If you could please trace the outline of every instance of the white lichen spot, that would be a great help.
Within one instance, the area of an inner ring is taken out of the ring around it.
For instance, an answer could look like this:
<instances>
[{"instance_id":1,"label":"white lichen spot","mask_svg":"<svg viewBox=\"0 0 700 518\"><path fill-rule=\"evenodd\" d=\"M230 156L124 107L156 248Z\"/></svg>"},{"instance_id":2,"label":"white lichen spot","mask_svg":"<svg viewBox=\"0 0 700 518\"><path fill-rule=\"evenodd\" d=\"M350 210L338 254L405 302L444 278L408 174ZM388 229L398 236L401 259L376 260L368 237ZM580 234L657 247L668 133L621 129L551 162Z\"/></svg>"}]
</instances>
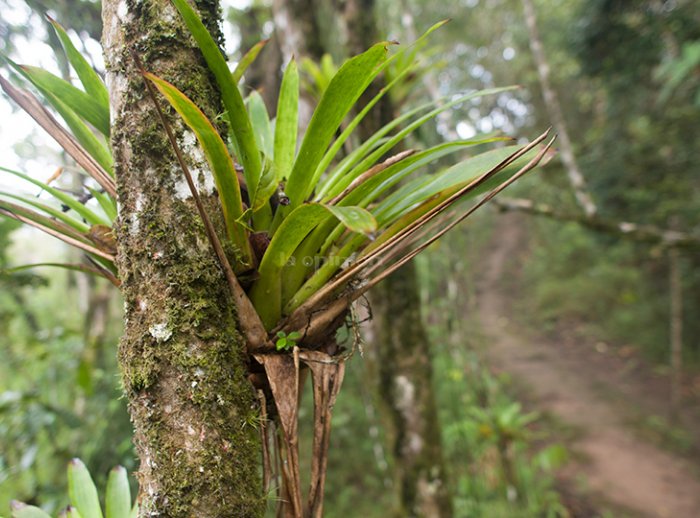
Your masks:
<instances>
[{"instance_id":1,"label":"white lichen spot","mask_svg":"<svg viewBox=\"0 0 700 518\"><path fill-rule=\"evenodd\" d=\"M140 221L139 214L143 209L144 201L143 196L139 193L136 197L134 204L134 210L130 218L129 231L129 235L135 236L139 233L140 229Z\"/></svg>"},{"instance_id":2,"label":"white lichen spot","mask_svg":"<svg viewBox=\"0 0 700 518\"><path fill-rule=\"evenodd\" d=\"M191 387L194 388L198 385L198 382L197 381L193 381L191 384Z\"/></svg>"},{"instance_id":3,"label":"white lichen spot","mask_svg":"<svg viewBox=\"0 0 700 518\"><path fill-rule=\"evenodd\" d=\"M195 135L192 131L185 131L179 143L184 155L190 157L192 161L190 168L190 173L200 194L204 195L208 195L213 193L215 189L215 183L212 175L209 171L205 155L199 145ZM185 200L191 198L191 192L188 184L179 165L173 164L172 173L176 179L175 186L175 195L178 199Z\"/></svg>"},{"instance_id":4,"label":"white lichen spot","mask_svg":"<svg viewBox=\"0 0 700 518\"><path fill-rule=\"evenodd\" d=\"M423 445L423 441L419 434L414 432L411 432L409 437L407 446L409 451L413 452L415 456L422 451Z\"/></svg>"},{"instance_id":5,"label":"white lichen spot","mask_svg":"<svg viewBox=\"0 0 700 518\"><path fill-rule=\"evenodd\" d=\"M167 323L159 323L153 325L149 327L149 332L153 338L155 338L157 342L161 343L167 341L172 335L172 330L168 327Z\"/></svg>"},{"instance_id":6,"label":"white lichen spot","mask_svg":"<svg viewBox=\"0 0 700 518\"><path fill-rule=\"evenodd\" d=\"M146 311L147 307L148 309L148 304L146 300L144 299L140 299L138 302L138 307L139 311Z\"/></svg>"},{"instance_id":7,"label":"white lichen spot","mask_svg":"<svg viewBox=\"0 0 700 518\"><path fill-rule=\"evenodd\" d=\"M191 191L187 182L183 176L182 178L175 182L175 189L174 196L178 199L184 201L192 197ZM191 174L195 175L195 171L191 171Z\"/></svg>"},{"instance_id":8,"label":"white lichen spot","mask_svg":"<svg viewBox=\"0 0 700 518\"><path fill-rule=\"evenodd\" d=\"M627 233L632 232L638 227L634 223L624 222L619 225L620 229L623 233Z\"/></svg>"},{"instance_id":9,"label":"white lichen spot","mask_svg":"<svg viewBox=\"0 0 700 518\"><path fill-rule=\"evenodd\" d=\"M171 23L178 20L178 14L174 7L170 3L166 3L160 12L162 19L166 22Z\"/></svg>"},{"instance_id":10,"label":"white lichen spot","mask_svg":"<svg viewBox=\"0 0 700 518\"><path fill-rule=\"evenodd\" d=\"M106 74L105 79L106 85L110 94L110 120L115 121L120 113L122 104L122 94L128 90L128 81L126 75L115 71Z\"/></svg>"},{"instance_id":11,"label":"white lichen spot","mask_svg":"<svg viewBox=\"0 0 700 518\"><path fill-rule=\"evenodd\" d=\"M121 0L123 1L120 1L117 7L117 15L120 20L124 21L125 18L128 13L128 6L126 0Z\"/></svg>"},{"instance_id":12,"label":"white lichen spot","mask_svg":"<svg viewBox=\"0 0 700 518\"><path fill-rule=\"evenodd\" d=\"M395 385L397 390L398 400L398 406L401 411L404 412L411 410L415 404L415 387L407 377L403 375L400 375L395 378Z\"/></svg>"},{"instance_id":13,"label":"white lichen spot","mask_svg":"<svg viewBox=\"0 0 700 518\"><path fill-rule=\"evenodd\" d=\"M201 378L204 376L205 372L202 368L196 368L194 372L194 375L199 378Z\"/></svg>"}]
</instances>

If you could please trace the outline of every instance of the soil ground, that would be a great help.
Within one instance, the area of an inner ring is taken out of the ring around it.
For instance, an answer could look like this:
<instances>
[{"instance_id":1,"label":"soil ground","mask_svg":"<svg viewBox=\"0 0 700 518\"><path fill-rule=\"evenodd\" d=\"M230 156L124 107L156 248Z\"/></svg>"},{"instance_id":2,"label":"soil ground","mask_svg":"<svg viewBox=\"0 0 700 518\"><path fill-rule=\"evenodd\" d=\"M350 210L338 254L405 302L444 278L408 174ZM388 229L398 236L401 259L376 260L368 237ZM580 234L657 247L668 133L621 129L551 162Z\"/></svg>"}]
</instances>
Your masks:
<instances>
[{"instance_id":1,"label":"soil ground","mask_svg":"<svg viewBox=\"0 0 700 518\"><path fill-rule=\"evenodd\" d=\"M640 416L663 415L668 411L667 380L642 360L630 358L634 353L577 343L569 338L558 340L538 337L513 319L512 288L506 281L517 269L517 258L526 252L526 231L515 215L499 216L491 244L484 258L483 275L478 298L479 314L489 345L484 354L491 367L509 372L517 385L525 389L530 406L547 414L573 432L567 439L574 458L563 472L564 485L575 493L583 492L601 509L610 504L615 511L608 514L617 517L700 518L700 465L696 454L700 440L700 398L687 397L684 407L685 423L691 442L682 455L649 440L631 423Z\"/></svg>"}]
</instances>

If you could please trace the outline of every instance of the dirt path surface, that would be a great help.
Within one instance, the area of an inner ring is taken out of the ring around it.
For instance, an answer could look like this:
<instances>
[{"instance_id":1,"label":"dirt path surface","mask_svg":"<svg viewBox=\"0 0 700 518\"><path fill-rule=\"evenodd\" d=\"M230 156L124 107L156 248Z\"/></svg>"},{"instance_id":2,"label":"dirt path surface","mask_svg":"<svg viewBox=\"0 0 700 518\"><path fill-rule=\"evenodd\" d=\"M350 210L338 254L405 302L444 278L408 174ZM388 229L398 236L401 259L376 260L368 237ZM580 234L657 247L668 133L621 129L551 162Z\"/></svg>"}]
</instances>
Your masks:
<instances>
[{"instance_id":1,"label":"dirt path surface","mask_svg":"<svg viewBox=\"0 0 700 518\"><path fill-rule=\"evenodd\" d=\"M572 481L579 481L582 474L587 488L594 494L615 505L630 510L629 516L668 518L700 518L700 480L697 476L697 465L639 438L625 422L618 404L611 401L600 388L607 376L594 366L582 364L580 355L572 357L564 346L531 337L519 331L510 317L507 288L502 281L513 258L521 250L525 231L510 214L499 218L490 251L485 259L483 282L480 290L479 311L485 332L491 342L485 355L490 364L509 373L530 392L533 405L576 429L576 438L571 446L576 459L569 469ZM629 403L634 404L633 397L643 398L645 394L634 394L636 388L626 387L625 396L630 398ZM607 379L608 384L614 384L616 379Z\"/></svg>"}]
</instances>

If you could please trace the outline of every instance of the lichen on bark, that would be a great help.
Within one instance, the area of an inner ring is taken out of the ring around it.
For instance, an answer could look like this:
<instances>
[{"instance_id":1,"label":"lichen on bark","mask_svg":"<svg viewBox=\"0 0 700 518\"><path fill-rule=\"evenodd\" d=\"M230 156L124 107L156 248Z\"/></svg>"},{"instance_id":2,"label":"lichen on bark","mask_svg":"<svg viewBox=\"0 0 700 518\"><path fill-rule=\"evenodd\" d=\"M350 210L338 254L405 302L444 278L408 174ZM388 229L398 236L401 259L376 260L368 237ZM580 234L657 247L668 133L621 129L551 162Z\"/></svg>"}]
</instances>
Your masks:
<instances>
[{"instance_id":1,"label":"lichen on bark","mask_svg":"<svg viewBox=\"0 0 700 518\"><path fill-rule=\"evenodd\" d=\"M125 332L118 351L122 378L135 431L135 443L141 462L139 471L141 516L187 517L261 516L264 510L259 467L259 444L254 393L247 379L247 358L226 284L191 199L176 194L182 174L129 52L137 52L148 70L169 81L186 93L212 119L221 112L219 96L201 57L172 3L166 0L107 0L103 1L104 43L113 120L112 137L118 188L119 214L116 232L119 244L118 264L125 304ZM207 25L218 38L218 1L205 0L195 3ZM198 180L201 186L210 185L200 153L190 153L187 159L200 174ZM180 140L188 140L182 123L170 114L171 123ZM217 217L217 202L212 195L208 201L209 211Z\"/></svg>"}]
</instances>

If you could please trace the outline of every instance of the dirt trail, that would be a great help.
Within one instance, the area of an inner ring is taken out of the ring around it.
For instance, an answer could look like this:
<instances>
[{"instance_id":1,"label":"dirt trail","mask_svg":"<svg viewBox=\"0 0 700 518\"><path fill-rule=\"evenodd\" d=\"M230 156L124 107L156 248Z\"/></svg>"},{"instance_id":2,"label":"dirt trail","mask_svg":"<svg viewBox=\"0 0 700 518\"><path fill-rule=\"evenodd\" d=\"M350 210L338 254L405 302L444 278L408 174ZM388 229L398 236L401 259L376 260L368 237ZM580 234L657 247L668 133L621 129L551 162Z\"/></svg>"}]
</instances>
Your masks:
<instances>
[{"instance_id":1,"label":"dirt trail","mask_svg":"<svg viewBox=\"0 0 700 518\"><path fill-rule=\"evenodd\" d=\"M687 460L674 455L637 437L625 423L618 408L600 393L600 376L591 375L592 368L570 358L559 344L531 338L517 330L508 317L509 306L502 279L512 258L521 250L525 231L510 214L499 218L490 251L485 259L483 283L480 290L479 311L485 332L491 340L486 355L492 365L502 368L530 390L535 408L548 412L565 423L578 429L577 438L571 446L575 454L579 454L585 459L570 467L572 482L584 475L587 488L605 500L629 510L632 516L667 518L700 518L700 481L696 476L697 467Z\"/></svg>"}]
</instances>

